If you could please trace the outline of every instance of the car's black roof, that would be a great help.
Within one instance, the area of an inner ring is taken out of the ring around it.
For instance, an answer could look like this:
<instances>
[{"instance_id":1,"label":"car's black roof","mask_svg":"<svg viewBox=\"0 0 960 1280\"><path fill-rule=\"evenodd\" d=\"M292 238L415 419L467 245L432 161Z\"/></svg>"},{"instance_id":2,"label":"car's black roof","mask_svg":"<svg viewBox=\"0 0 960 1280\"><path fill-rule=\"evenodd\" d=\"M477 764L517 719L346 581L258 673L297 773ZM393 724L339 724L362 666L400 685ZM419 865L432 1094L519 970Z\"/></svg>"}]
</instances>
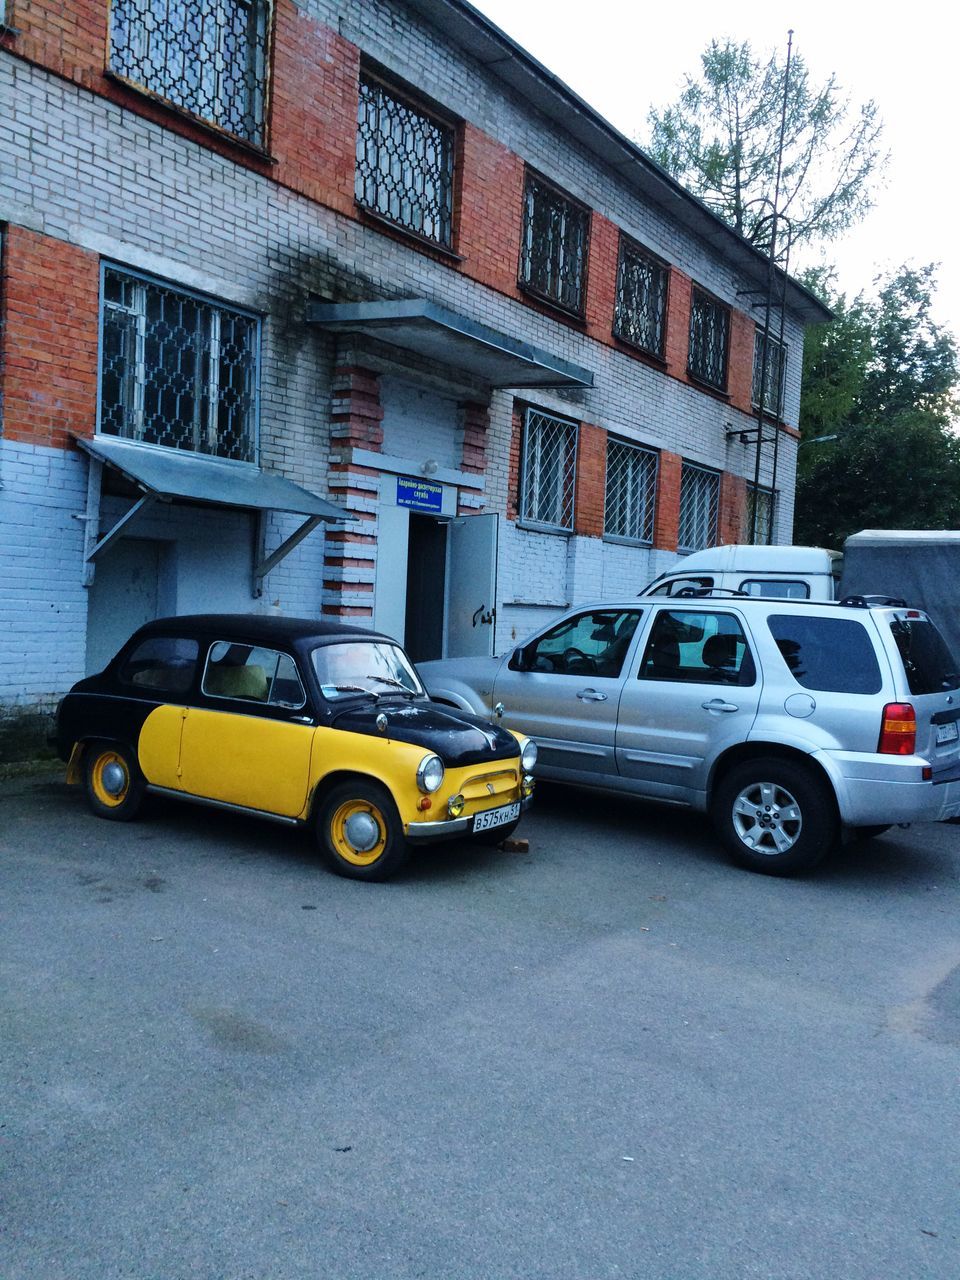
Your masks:
<instances>
[{"instance_id":1,"label":"car's black roof","mask_svg":"<svg viewBox=\"0 0 960 1280\"><path fill-rule=\"evenodd\" d=\"M346 625L326 619L250 614L198 614L160 618L147 623L135 633L138 638L146 638L153 635L192 636L214 639L240 639L260 644L293 644L305 642L321 643L362 638L384 640L396 643L392 637L370 629Z\"/></svg>"}]
</instances>

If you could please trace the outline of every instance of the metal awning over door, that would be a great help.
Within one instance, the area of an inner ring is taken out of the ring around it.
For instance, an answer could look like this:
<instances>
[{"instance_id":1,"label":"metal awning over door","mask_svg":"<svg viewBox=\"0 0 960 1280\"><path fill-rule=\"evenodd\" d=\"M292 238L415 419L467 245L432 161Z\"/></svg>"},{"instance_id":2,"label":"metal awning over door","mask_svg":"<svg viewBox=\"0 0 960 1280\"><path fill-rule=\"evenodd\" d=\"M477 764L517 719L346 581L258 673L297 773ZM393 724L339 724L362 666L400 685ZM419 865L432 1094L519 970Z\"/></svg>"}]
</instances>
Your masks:
<instances>
[{"instance_id":1,"label":"metal awning over door","mask_svg":"<svg viewBox=\"0 0 960 1280\"><path fill-rule=\"evenodd\" d=\"M260 515L261 535L253 571L255 595L259 595L262 579L321 523L345 523L350 516L326 500L284 478L261 470L254 465L110 437L99 436L92 438L76 437L76 443L90 458L88 484L84 557L84 586L92 583L96 559L127 530L136 517L157 502L193 504L251 511ZM103 536L99 535L103 465L113 468L141 493L130 509ZM263 516L270 510L304 516L302 524L268 557L262 553Z\"/></svg>"}]
</instances>

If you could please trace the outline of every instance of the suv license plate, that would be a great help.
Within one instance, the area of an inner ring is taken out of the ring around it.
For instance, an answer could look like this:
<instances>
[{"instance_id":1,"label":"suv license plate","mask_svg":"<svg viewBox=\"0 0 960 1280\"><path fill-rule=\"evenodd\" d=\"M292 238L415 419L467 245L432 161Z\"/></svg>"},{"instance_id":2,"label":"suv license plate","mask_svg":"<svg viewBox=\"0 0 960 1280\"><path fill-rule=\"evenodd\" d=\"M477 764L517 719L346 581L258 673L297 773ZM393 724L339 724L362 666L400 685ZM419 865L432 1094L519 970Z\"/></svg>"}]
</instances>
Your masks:
<instances>
[{"instance_id":1,"label":"suv license plate","mask_svg":"<svg viewBox=\"0 0 960 1280\"><path fill-rule=\"evenodd\" d=\"M951 742L956 741L958 737L958 726L956 721L936 725L936 744L939 746Z\"/></svg>"},{"instance_id":2,"label":"suv license plate","mask_svg":"<svg viewBox=\"0 0 960 1280\"><path fill-rule=\"evenodd\" d=\"M517 802L503 807L482 812L474 816L473 832L478 832L494 828L511 823L519 817L521 805Z\"/></svg>"}]
</instances>

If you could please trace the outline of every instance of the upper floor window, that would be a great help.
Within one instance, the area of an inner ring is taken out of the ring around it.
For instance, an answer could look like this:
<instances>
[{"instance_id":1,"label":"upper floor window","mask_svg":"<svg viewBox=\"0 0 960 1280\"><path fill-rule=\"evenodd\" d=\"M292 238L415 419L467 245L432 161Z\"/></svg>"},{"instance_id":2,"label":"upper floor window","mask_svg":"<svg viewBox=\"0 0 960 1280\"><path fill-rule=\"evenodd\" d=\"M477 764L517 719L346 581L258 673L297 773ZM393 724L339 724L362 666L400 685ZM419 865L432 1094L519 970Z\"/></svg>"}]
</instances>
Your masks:
<instances>
[{"instance_id":1,"label":"upper floor window","mask_svg":"<svg viewBox=\"0 0 960 1280\"><path fill-rule=\"evenodd\" d=\"M528 171L525 188L519 282L521 287L577 315L583 315L589 228L589 211L538 176Z\"/></svg>"},{"instance_id":2,"label":"upper floor window","mask_svg":"<svg viewBox=\"0 0 960 1280\"><path fill-rule=\"evenodd\" d=\"M577 434L577 424L533 409L527 409L523 445L520 515L521 520L559 530L573 530Z\"/></svg>"},{"instance_id":3,"label":"upper floor window","mask_svg":"<svg viewBox=\"0 0 960 1280\"><path fill-rule=\"evenodd\" d=\"M682 466L678 542L678 549L683 552L698 550L716 545L717 539L719 508L719 473L685 462Z\"/></svg>"},{"instance_id":4,"label":"upper floor window","mask_svg":"<svg viewBox=\"0 0 960 1280\"><path fill-rule=\"evenodd\" d=\"M625 236L621 235L614 323L614 331L616 336L656 356L661 356L663 351L667 280L667 269Z\"/></svg>"},{"instance_id":5,"label":"upper floor window","mask_svg":"<svg viewBox=\"0 0 960 1280\"><path fill-rule=\"evenodd\" d=\"M779 418L783 416L784 389L786 362L786 346L770 335L765 342L762 329L758 328L755 333L753 376L752 383L752 404L759 409L762 401L764 411Z\"/></svg>"},{"instance_id":6,"label":"upper floor window","mask_svg":"<svg viewBox=\"0 0 960 1280\"><path fill-rule=\"evenodd\" d=\"M264 143L264 111L269 21L269 0L113 0L111 24L111 70L154 94L258 147Z\"/></svg>"},{"instance_id":7,"label":"upper floor window","mask_svg":"<svg viewBox=\"0 0 960 1280\"><path fill-rule=\"evenodd\" d=\"M648 544L653 540L658 455L653 451L624 441L608 438L606 465L604 528L605 535Z\"/></svg>"},{"instance_id":8,"label":"upper floor window","mask_svg":"<svg viewBox=\"0 0 960 1280\"><path fill-rule=\"evenodd\" d=\"M729 308L694 287L692 294L688 362L688 371L696 379L719 390L724 390L726 386L729 327Z\"/></svg>"},{"instance_id":9,"label":"upper floor window","mask_svg":"<svg viewBox=\"0 0 960 1280\"><path fill-rule=\"evenodd\" d=\"M108 266L103 272L99 431L138 441L244 461L256 459L256 402L260 321L256 317Z\"/></svg>"},{"instance_id":10,"label":"upper floor window","mask_svg":"<svg viewBox=\"0 0 960 1280\"><path fill-rule=\"evenodd\" d=\"M370 76L360 76L356 153L355 198L361 206L413 233L448 248L452 245L455 138L453 126L439 120Z\"/></svg>"}]
</instances>

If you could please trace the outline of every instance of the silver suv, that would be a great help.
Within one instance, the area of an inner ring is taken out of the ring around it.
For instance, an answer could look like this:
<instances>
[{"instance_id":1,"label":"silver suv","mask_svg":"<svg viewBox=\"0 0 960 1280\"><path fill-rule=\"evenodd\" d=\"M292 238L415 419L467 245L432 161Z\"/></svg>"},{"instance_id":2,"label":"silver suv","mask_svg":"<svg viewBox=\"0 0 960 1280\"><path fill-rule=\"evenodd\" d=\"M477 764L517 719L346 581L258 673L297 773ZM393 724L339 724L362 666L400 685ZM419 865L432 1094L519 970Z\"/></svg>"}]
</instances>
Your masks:
<instances>
[{"instance_id":1,"label":"silver suv","mask_svg":"<svg viewBox=\"0 0 960 1280\"><path fill-rule=\"evenodd\" d=\"M939 632L925 613L895 602L856 597L840 602L745 598L728 594L699 594L689 598L647 599L579 606L502 658L451 659L419 664L419 671L434 700L483 714L501 714L506 725L533 735L539 747L539 777L673 802L709 812L733 860L751 870L787 875L814 867L846 833L862 837L917 820L947 820L960 814L960 673Z\"/></svg>"}]
</instances>

